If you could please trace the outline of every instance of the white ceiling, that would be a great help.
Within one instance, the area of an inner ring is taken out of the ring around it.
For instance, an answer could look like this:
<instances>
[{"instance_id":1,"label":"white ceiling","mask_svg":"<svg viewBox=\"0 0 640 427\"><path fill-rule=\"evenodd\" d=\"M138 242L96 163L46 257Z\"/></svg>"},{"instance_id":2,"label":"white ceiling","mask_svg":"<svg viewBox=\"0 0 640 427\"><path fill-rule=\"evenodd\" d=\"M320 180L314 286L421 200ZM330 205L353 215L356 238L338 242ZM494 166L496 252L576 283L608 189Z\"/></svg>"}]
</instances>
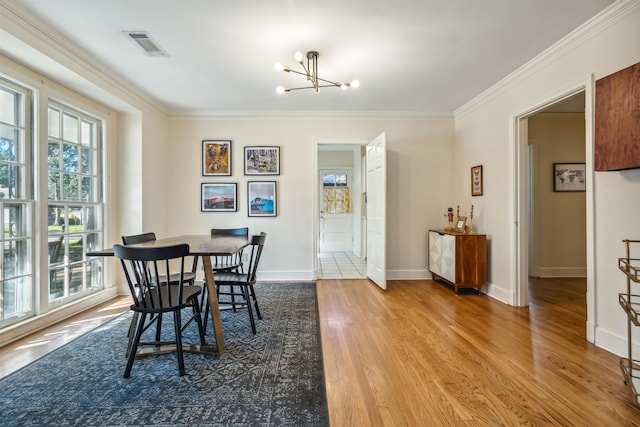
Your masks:
<instances>
[{"instance_id":1,"label":"white ceiling","mask_svg":"<svg viewBox=\"0 0 640 427\"><path fill-rule=\"evenodd\" d=\"M382 111L450 112L463 105L549 47L614 2L610 0L299 0L19 0L21 4L97 59L120 78L126 79L159 102L167 112ZM273 66L276 61L295 68L294 51L319 51L319 76L334 81L360 80L361 87L344 92L337 88L322 89L317 95L311 90L278 95L275 86L300 86L306 83L303 76L275 72ZM124 31L146 31L170 56L165 58L147 56L126 35ZM37 68L37 54L29 60L7 42L0 50Z\"/></svg>"}]
</instances>

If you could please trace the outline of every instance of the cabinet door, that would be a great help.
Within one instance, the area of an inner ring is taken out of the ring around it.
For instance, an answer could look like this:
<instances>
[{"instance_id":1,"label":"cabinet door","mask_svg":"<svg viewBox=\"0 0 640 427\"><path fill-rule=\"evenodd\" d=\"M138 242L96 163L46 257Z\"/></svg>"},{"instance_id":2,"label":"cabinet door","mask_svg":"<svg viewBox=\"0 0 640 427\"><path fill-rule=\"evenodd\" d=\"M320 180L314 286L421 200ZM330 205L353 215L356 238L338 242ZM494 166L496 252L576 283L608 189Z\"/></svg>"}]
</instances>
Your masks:
<instances>
[{"instance_id":1,"label":"cabinet door","mask_svg":"<svg viewBox=\"0 0 640 427\"><path fill-rule=\"evenodd\" d=\"M433 274L441 275L441 243L442 236L438 233L433 231L429 231L429 269Z\"/></svg>"},{"instance_id":2,"label":"cabinet door","mask_svg":"<svg viewBox=\"0 0 640 427\"><path fill-rule=\"evenodd\" d=\"M456 276L456 236L446 234L441 236L441 258L440 275L451 282L455 284Z\"/></svg>"}]
</instances>

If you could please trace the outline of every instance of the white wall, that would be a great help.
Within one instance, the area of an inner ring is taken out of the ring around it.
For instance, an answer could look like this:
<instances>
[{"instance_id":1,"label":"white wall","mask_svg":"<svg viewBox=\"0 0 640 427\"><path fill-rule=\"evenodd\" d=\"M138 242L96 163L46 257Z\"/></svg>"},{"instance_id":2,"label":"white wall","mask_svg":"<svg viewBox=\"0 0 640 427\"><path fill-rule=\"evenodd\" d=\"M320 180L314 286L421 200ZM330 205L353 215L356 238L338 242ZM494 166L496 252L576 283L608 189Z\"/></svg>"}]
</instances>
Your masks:
<instances>
[{"instance_id":1,"label":"white wall","mask_svg":"<svg viewBox=\"0 0 640 427\"><path fill-rule=\"evenodd\" d=\"M542 58L529 64L527 68L516 73L456 112L455 182L455 194L461 205L474 204L480 229L490 237L490 294L512 302L515 291L515 283L510 261L515 233L514 216L515 203L513 189L515 185L514 167L515 133L513 125L514 117L580 86L586 86L588 97L591 93L591 74L597 79L640 61L640 1L624 1L614 5L618 13L561 46L552 47ZM587 243L594 254L594 290L589 297L595 299L592 316L596 344L620 354L625 351L626 319L618 303L618 293L625 289L625 277L617 268L617 258L623 255L622 238L640 238L640 230L637 219L640 215L640 201L636 196L640 191L640 169L621 172L600 172L593 174L592 189L594 209L594 240ZM469 167L477 164L484 165L484 196L471 198L468 186ZM587 148L587 168L592 167L591 148ZM593 117L587 117L587 124L593 123ZM587 141L593 143L588 130ZM593 113L587 108L587 114Z\"/></svg>"},{"instance_id":2,"label":"white wall","mask_svg":"<svg viewBox=\"0 0 640 427\"><path fill-rule=\"evenodd\" d=\"M314 159L316 155L316 140L371 140L381 132L386 132L388 148L388 234L387 263L390 277L403 278L427 277L427 228L444 226L443 212L451 202L453 122L450 117L405 117L378 115L354 115L299 118L173 119L170 123L168 156L170 160L168 186L172 207L168 217L168 234L200 233L214 227L229 227L249 225L251 233L265 231L268 235L259 279L285 280L312 279L314 262L314 223L313 200L316 196ZM257 178L243 176L243 146L276 145L281 146L281 175L263 179L278 181L278 216L274 218L247 218L246 182ZM233 141L232 176L219 178L203 177L201 173L200 147L202 139L229 139ZM238 211L233 213L200 213L200 186L201 182L238 182Z\"/></svg>"}]
</instances>

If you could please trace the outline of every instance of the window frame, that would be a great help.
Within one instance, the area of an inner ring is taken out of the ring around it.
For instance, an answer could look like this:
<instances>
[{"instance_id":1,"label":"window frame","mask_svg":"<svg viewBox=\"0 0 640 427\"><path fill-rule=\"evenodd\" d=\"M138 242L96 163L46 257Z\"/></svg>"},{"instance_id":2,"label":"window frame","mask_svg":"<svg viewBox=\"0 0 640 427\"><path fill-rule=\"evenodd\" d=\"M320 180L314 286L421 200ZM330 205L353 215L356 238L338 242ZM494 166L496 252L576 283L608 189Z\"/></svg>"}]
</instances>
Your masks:
<instances>
[{"instance_id":1,"label":"window frame","mask_svg":"<svg viewBox=\"0 0 640 427\"><path fill-rule=\"evenodd\" d=\"M19 84L0 75L0 85L5 89L19 96L19 101L14 102L14 123L0 121L0 126L12 128L15 134L20 132L16 158L11 161L0 161L0 163L19 170L16 178L18 182L15 197L0 198L0 219L4 225L6 219L7 209L16 208L21 211L20 219L21 229L16 236L7 236L3 224L3 232L0 236L0 244L3 250L0 256L0 291L3 303L0 309L0 330L34 316L36 312L37 302L37 277L35 269L36 261L36 249L35 226L33 180L34 165L32 153L35 142L33 128L33 110L34 100L33 91L24 85ZM21 311L6 315L5 302L5 294L7 283L12 281L16 283L22 280L22 286L29 294L25 296L28 308ZM13 276L5 276L7 261L5 254L5 248L7 243L19 250L20 246L27 246L21 253L27 258L15 260L15 265L23 265L25 269L15 272Z\"/></svg>"}]
</instances>

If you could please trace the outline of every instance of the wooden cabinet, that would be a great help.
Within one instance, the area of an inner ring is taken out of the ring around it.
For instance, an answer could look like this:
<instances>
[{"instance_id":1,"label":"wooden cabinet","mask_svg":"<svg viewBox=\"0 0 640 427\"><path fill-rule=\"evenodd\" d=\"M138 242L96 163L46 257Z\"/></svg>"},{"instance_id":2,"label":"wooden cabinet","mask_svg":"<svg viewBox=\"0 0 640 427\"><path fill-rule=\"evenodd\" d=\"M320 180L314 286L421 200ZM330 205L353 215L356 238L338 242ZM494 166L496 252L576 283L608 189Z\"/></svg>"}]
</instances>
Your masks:
<instances>
[{"instance_id":1,"label":"wooden cabinet","mask_svg":"<svg viewBox=\"0 0 640 427\"><path fill-rule=\"evenodd\" d=\"M486 235L480 234L460 234L434 230L429 230L429 270L435 280L440 279L453 286L456 294L459 288L476 288L480 294L481 288L487 283L487 254Z\"/></svg>"}]
</instances>

